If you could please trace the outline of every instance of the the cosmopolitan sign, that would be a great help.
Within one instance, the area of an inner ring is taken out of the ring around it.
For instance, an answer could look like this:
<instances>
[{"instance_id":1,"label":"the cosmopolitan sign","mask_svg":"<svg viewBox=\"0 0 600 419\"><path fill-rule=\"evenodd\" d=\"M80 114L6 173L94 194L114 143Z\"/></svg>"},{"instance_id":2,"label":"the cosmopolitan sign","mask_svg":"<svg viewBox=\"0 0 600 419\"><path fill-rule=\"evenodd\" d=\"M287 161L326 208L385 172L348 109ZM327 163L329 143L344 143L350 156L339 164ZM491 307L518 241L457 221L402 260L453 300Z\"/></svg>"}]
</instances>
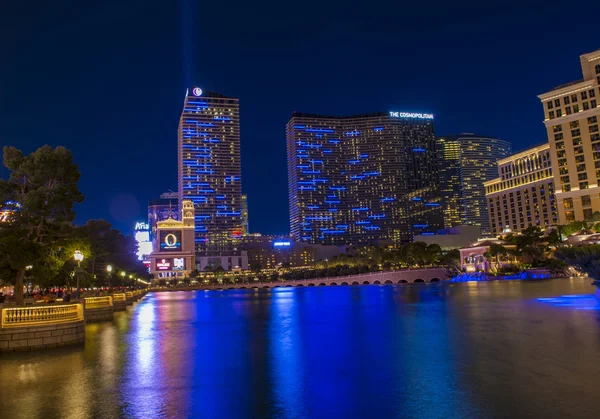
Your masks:
<instances>
[{"instance_id":1,"label":"the cosmopolitan sign","mask_svg":"<svg viewBox=\"0 0 600 419\"><path fill-rule=\"evenodd\" d=\"M390 111L389 113L391 117L400 118L407 118L428 119L432 119L434 118L433 114L416 113L402 112L396 112Z\"/></svg>"}]
</instances>

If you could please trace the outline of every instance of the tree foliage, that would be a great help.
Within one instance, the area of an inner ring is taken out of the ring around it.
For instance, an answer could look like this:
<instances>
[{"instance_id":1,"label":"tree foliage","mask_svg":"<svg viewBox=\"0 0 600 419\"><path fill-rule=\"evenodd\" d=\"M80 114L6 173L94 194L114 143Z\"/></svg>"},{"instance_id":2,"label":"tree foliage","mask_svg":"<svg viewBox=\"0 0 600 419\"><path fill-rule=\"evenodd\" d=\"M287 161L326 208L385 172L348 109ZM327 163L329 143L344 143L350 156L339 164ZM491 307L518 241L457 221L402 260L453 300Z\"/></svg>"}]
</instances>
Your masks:
<instances>
[{"instance_id":1,"label":"tree foliage","mask_svg":"<svg viewBox=\"0 0 600 419\"><path fill-rule=\"evenodd\" d=\"M21 205L0 228L0 261L1 271L11 279L15 286L15 296L18 304L23 302L23 283L26 267L31 266L40 273L49 274L60 268L58 261L66 257L65 248L72 238L72 222L75 215L73 208L74 204L82 202L84 198L77 186L80 176L78 166L74 164L70 151L62 147L44 146L27 156L14 147L4 147L4 165L11 172L8 180L0 179L0 203L13 202Z\"/></svg>"},{"instance_id":2,"label":"tree foliage","mask_svg":"<svg viewBox=\"0 0 600 419\"><path fill-rule=\"evenodd\" d=\"M567 264L575 267L579 270L586 273L592 278L599 280L600 278L600 245L588 245L590 246L574 247L565 247L557 249L554 254L556 258L563 261Z\"/></svg>"}]
</instances>

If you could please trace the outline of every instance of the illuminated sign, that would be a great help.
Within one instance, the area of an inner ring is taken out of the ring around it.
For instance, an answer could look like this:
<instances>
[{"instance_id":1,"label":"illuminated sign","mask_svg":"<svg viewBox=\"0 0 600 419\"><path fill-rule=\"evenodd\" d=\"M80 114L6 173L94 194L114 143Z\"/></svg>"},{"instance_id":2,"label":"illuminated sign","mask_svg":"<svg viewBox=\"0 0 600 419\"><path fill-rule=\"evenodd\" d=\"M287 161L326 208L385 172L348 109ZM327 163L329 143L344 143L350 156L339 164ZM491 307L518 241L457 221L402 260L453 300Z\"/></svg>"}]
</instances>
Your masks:
<instances>
[{"instance_id":1,"label":"illuminated sign","mask_svg":"<svg viewBox=\"0 0 600 419\"><path fill-rule=\"evenodd\" d=\"M407 118L428 119L432 119L434 118L433 114L416 113L400 112L396 112L390 111L389 114L391 117L400 118Z\"/></svg>"},{"instance_id":2,"label":"illuminated sign","mask_svg":"<svg viewBox=\"0 0 600 419\"><path fill-rule=\"evenodd\" d=\"M138 259L141 260L145 257L144 256L150 255L153 251L153 246L152 242L148 241L143 241L145 242L139 242L138 245L138 249L137 256L138 254Z\"/></svg>"},{"instance_id":3,"label":"illuminated sign","mask_svg":"<svg viewBox=\"0 0 600 419\"><path fill-rule=\"evenodd\" d=\"M169 259L163 259L159 260L156 260L156 269L159 270L169 270L171 266L171 260Z\"/></svg>"},{"instance_id":4,"label":"illuminated sign","mask_svg":"<svg viewBox=\"0 0 600 419\"><path fill-rule=\"evenodd\" d=\"M160 251L181 251L181 231L175 231L160 231Z\"/></svg>"},{"instance_id":5,"label":"illuminated sign","mask_svg":"<svg viewBox=\"0 0 600 419\"><path fill-rule=\"evenodd\" d=\"M197 97L202 95L203 92L201 88L195 87L192 91L193 95Z\"/></svg>"},{"instance_id":6,"label":"illuminated sign","mask_svg":"<svg viewBox=\"0 0 600 419\"><path fill-rule=\"evenodd\" d=\"M136 231L134 235L135 238L138 243L138 244L142 242L146 242L150 241L150 232L148 231Z\"/></svg>"},{"instance_id":7,"label":"illuminated sign","mask_svg":"<svg viewBox=\"0 0 600 419\"><path fill-rule=\"evenodd\" d=\"M184 270L185 268L185 258L174 258L173 261L173 270Z\"/></svg>"},{"instance_id":8,"label":"illuminated sign","mask_svg":"<svg viewBox=\"0 0 600 419\"><path fill-rule=\"evenodd\" d=\"M134 230L136 231L145 230L149 230L149 224L144 222L136 222Z\"/></svg>"},{"instance_id":9,"label":"illuminated sign","mask_svg":"<svg viewBox=\"0 0 600 419\"><path fill-rule=\"evenodd\" d=\"M273 244L274 247L287 247L291 246L291 242L289 241L274 241Z\"/></svg>"}]
</instances>

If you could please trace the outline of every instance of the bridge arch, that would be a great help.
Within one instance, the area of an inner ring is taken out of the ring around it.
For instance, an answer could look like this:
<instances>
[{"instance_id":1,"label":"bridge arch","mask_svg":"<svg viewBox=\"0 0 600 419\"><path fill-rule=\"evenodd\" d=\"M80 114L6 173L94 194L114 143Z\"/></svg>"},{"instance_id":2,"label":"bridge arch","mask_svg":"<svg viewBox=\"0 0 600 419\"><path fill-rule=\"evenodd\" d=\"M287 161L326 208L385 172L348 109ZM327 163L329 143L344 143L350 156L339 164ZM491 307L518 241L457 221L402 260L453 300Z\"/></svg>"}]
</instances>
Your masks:
<instances>
[{"instance_id":1,"label":"bridge arch","mask_svg":"<svg viewBox=\"0 0 600 419\"><path fill-rule=\"evenodd\" d=\"M423 279L419 278L416 279L412 282L415 283L425 283L425 281Z\"/></svg>"},{"instance_id":2,"label":"bridge arch","mask_svg":"<svg viewBox=\"0 0 600 419\"><path fill-rule=\"evenodd\" d=\"M433 283L434 282L440 282L442 281L438 278L432 278L429 282Z\"/></svg>"},{"instance_id":3,"label":"bridge arch","mask_svg":"<svg viewBox=\"0 0 600 419\"><path fill-rule=\"evenodd\" d=\"M380 284L382 283L380 281L376 280L372 283L375 284L381 285Z\"/></svg>"},{"instance_id":4,"label":"bridge arch","mask_svg":"<svg viewBox=\"0 0 600 419\"><path fill-rule=\"evenodd\" d=\"M386 284L393 284L391 280L387 280L383 283Z\"/></svg>"},{"instance_id":5,"label":"bridge arch","mask_svg":"<svg viewBox=\"0 0 600 419\"><path fill-rule=\"evenodd\" d=\"M270 286L268 285L266 285L262 287L263 289L266 288L270 288Z\"/></svg>"},{"instance_id":6,"label":"bridge arch","mask_svg":"<svg viewBox=\"0 0 600 419\"><path fill-rule=\"evenodd\" d=\"M315 286L315 284L313 283L309 283L308 286Z\"/></svg>"},{"instance_id":7,"label":"bridge arch","mask_svg":"<svg viewBox=\"0 0 600 419\"><path fill-rule=\"evenodd\" d=\"M328 285L333 286L337 286L337 283L336 282L332 282Z\"/></svg>"},{"instance_id":8,"label":"bridge arch","mask_svg":"<svg viewBox=\"0 0 600 419\"><path fill-rule=\"evenodd\" d=\"M241 286L241 287L238 288L240 289L246 289L246 287L245 286Z\"/></svg>"},{"instance_id":9,"label":"bridge arch","mask_svg":"<svg viewBox=\"0 0 600 419\"><path fill-rule=\"evenodd\" d=\"M360 285L359 282L355 281L354 282L353 280L352 285Z\"/></svg>"},{"instance_id":10,"label":"bridge arch","mask_svg":"<svg viewBox=\"0 0 600 419\"><path fill-rule=\"evenodd\" d=\"M407 280L403 279L400 280L396 282L399 284L407 284L408 282Z\"/></svg>"},{"instance_id":11,"label":"bridge arch","mask_svg":"<svg viewBox=\"0 0 600 419\"><path fill-rule=\"evenodd\" d=\"M341 285L346 285L347 287L348 283L346 282L341 282L340 286Z\"/></svg>"},{"instance_id":12,"label":"bridge arch","mask_svg":"<svg viewBox=\"0 0 600 419\"><path fill-rule=\"evenodd\" d=\"M319 286L326 286L326 284L324 283L319 283Z\"/></svg>"},{"instance_id":13,"label":"bridge arch","mask_svg":"<svg viewBox=\"0 0 600 419\"><path fill-rule=\"evenodd\" d=\"M304 285L302 284L297 284L296 287L304 287Z\"/></svg>"},{"instance_id":14,"label":"bridge arch","mask_svg":"<svg viewBox=\"0 0 600 419\"><path fill-rule=\"evenodd\" d=\"M371 283L368 281L363 281L363 284L366 285L367 285Z\"/></svg>"}]
</instances>

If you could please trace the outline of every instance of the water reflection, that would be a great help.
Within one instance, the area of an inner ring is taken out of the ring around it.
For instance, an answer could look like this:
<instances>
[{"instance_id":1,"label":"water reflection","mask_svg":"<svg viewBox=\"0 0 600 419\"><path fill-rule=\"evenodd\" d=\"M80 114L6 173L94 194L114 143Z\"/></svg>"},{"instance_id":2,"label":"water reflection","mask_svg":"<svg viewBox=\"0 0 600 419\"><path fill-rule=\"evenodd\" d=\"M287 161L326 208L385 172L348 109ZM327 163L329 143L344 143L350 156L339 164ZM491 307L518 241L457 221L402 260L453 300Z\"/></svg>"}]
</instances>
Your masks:
<instances>
[{"instance_id":1,"label":"water reflection","mask_svg":"<svg viewBox=\"0 0 600 419\"><path fill-rule=\"evenodd\" d=\"M288 418L441 417L589 417L596 413L588 391L597 385L600 369L597 358L600 341L600 303L593 295L595 290L586 280L568 279L531 282L461 283L406 286L349 286L164 293L150 295L123 313L115 313L114 321L86 326L86 345L43 352L0 355L0 416L14 418L84 418L277 417Z\"/></svg>"}]
</instances>

